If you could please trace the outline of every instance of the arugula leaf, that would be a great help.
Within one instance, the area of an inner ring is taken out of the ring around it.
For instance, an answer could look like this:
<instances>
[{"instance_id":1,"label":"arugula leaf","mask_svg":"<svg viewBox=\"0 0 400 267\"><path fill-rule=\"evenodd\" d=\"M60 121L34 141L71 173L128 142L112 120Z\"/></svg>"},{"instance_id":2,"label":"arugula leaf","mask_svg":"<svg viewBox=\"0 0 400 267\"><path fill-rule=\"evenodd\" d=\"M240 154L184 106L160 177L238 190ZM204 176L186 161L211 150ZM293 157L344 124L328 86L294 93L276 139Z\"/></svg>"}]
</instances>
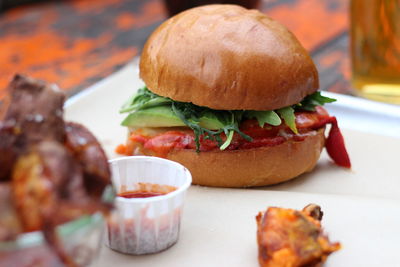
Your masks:
<instances>
[{"instance_id":1,"label":"arugula leaf","mask_svg":"<svg viewBox=\"0 0 400 267\"><path fill-rule=\"evenodd\" d=\"M276 126L280 125L282 121L281 120L277 113L274 111L247 111L246 110L245 115L247 118L256 118L258 122L260 127L264 127L265 123L275 126Z\"/></svg>"},{"instance_id":2,"label":"arugula leaf","mask_svg":"<svg viewBox=\"0 0 400 267\"><path fill-rule=\"evenodd\" d=\"M163 105L169 104L173 101L171 99L159 96L153 93L146 88L148 87L144 87L139 89L137 93L133 96L121 107L120 112L121 113L125 113L135 111L142 109Z\"/></svg>"},{"instance_id":3,"label":"arugula leaf","mask_svg":"<svg viewBox=\"0 0 400 267\"><path fill-rule=\"evenodd\" d=\"M221 145L222 141L219 135L222 131L220 130L215 132L211 130L206 129L198 125L199 121L198 115L196 114L195 110L190 107L190 103L172 102L172 109L175 114L189 127L193 130L195 135L196 151L199 152L200 146L200 136L204 136L205 139L209 139L215 141L217 141L218 145ZM216 134L218 131L218 135Z\"/></svg>"},{"instance_id":4,"label":"arugula leaf","mask_svg":"<svg viewBox=\"0 0 400 267\"><path fill-rule=\"evenodd\" d=\"M196 151L199 152L200 148L200 138L201 136L205 139L216 141L221 150L226 149L230 144L232 140L234 132L236 132L242 136L245 140L252 141L252 138L240 131L238 126L241 118L243 114L243 111L215 111L215 115L222 125L224 125L223 127L217 130L212 130L204 128L199 125L201 116L204 113L212 111L211 109L194 105L190 103L176 102L172 102L172 109L177 116L189 127L193 130L195 135ZM223 144L221 134L224 132L227 138Z\"/></svg>"},{"instance_id":5,"label":"arugula leaf","mask_svg":"<svg viewBox=\"0 0 400 267\"><path fill-rule=\"evenodd\" d=\"M298 109L309 111L315 111L315 107L324 105L326 103L331 103L336 101L336 99L331 98L323 96L322 96L320 91L318 91L314 93L305 97L299 104L295 105L295 108Z\"/></svg>"},{"instance_id":6,"label":"arugula leaf","mask_svg":"<svg viewBox=\"0 0 400 267\"><path fill-rule=\"evenodd\" d=\"M283 108L276 110L283 119L285 123L293 132L297 134L298 132L295 122L295 118L294 109L291 106Z\"/></svg>"},{"instance_id":7,"label":"arugula leaf","mask_svg":"<svg viewBox=\"0 0 400 267\"><path fill-rule=\"evenodd\" d=\"M233 138L234 132L232 129L227 135L226 133L227 138L225 142L220 146L220 150L225 150L230 144Z\"/></svg>"},{"instance_id":8,"label":"arugula leaf","mask_svg":"<svg viewBox=\"0 0 400 267\"><path fill-rule=\"evenodd\" d=\"M133 104L134 100L137 96L138 95L132 95L122 106L119 111L120 113L124 113L132 111L130 108Z\"/></svg>"}]
</instances>

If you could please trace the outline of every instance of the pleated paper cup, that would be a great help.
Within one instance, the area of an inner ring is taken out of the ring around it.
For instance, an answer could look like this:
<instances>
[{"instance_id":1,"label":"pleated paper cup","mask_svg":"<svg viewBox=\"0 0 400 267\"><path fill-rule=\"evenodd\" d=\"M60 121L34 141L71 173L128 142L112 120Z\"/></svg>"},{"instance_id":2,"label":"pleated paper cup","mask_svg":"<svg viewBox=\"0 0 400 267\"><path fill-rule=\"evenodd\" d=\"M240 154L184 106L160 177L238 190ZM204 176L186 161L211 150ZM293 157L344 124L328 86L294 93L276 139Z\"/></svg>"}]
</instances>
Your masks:
<instances>
[{"instance_id":1,"label":"pleated paper cup","mask_svg":"<svg viewBox=\"0 0 400 267\"><path fill-rule=\"evenodd\" d=\"M185 195L187 190L190 185L192 180L190 172L184 167L178 163L164 159L153 157L137 156L114 159L110 161L112 173L112 181L117 194L127 191L136 191L138 183L143 183L172 186L178 189L164 195L145 198L130 198L116 197L115 202L116 210L111 214L108 224L107 230L106 245L116 251L124 253L137 255L155 253L164 250L168 248L177 242L179 235L180 223L183 210Z\"/></svg>"}]
</instances>

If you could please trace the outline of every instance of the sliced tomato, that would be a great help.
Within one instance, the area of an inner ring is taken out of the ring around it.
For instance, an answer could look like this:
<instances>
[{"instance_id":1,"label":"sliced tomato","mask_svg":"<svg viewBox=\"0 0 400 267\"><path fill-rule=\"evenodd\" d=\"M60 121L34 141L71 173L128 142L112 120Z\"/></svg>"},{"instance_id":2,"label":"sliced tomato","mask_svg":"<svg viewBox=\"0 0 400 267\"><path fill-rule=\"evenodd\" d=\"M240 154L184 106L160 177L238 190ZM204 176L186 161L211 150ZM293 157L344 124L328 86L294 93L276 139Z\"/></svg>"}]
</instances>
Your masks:
<instances>
[{"instance_id":1,"label":"sliced tomato","mask_svg":"<svg viewBox=\"0 0 400 267\"><path fill-rule=\"evenodd\" d=\"M168 131L168 132L161 134L155 136L151 138L145 138L146 141L143 144L145 149L154 151L156 155L163 156L165 157L172 149L179 149L192 148L190 146L193 142L193 137L183 132L175 131ZM139 138L135 138L136 140L140 140Z\"/></svg>"}]
</instances>

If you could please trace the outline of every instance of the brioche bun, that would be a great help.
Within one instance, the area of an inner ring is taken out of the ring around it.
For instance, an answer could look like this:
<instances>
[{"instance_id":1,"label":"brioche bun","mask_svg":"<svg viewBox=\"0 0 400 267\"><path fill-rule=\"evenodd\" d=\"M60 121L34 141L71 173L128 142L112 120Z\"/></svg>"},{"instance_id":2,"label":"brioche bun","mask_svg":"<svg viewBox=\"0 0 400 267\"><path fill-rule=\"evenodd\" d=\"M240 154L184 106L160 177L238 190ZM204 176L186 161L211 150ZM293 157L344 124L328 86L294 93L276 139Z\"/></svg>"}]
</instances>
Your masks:
<instances>
[{"instance_id":1,"label":"brioche bun","mask_svg":"<svg viewBox=\"0 0 400 267\"><path fill-rule=\"evenodd\" d=\"M257 10L250 10L234 5L209 5L194 8L181 13L164 22L150 37L146 43L143 50L140 63L140 76L151 91L159 95L171 98L176 101L189 102L214 109L231 110L273 110L298 103L306 96L316 91L319 85L317 70L309 55L293 34L280 24Z\"/></svg>"}]
</instances>

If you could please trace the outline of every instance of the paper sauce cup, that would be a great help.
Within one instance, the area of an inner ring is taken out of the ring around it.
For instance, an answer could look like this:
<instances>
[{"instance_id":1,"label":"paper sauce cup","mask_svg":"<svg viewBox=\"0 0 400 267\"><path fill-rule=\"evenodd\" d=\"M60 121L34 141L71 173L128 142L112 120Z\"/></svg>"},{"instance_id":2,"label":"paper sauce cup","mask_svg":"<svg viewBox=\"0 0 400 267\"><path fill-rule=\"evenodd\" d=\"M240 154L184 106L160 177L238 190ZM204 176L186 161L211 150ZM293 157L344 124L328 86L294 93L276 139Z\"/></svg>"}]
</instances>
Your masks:
<instances>
[{"instance_id":1,"label":"paper sauce cup","mask_svg":"<svg viewBox=\"0 0 400 267\"><path fill-rule=\"evenodd\" d=\"M190 172L184 167L178 163L164 159L153 157L137 156L114 159L110 161L110 165L112 172L112 179L113 185L117 194L122 193L121 190L126 191L135 191L138 183L146 183L173 186L177 188L176 190L164 195L146 198L131 198L115 197L115 210L111 215L108 223L106 241L106 245L116 251L124 253L137 255L155 253L164 250L168 248L177 242L179 235L180 224L185 196L187 190L190 185L192 180Z\"/></svg>"}]
</instances>

